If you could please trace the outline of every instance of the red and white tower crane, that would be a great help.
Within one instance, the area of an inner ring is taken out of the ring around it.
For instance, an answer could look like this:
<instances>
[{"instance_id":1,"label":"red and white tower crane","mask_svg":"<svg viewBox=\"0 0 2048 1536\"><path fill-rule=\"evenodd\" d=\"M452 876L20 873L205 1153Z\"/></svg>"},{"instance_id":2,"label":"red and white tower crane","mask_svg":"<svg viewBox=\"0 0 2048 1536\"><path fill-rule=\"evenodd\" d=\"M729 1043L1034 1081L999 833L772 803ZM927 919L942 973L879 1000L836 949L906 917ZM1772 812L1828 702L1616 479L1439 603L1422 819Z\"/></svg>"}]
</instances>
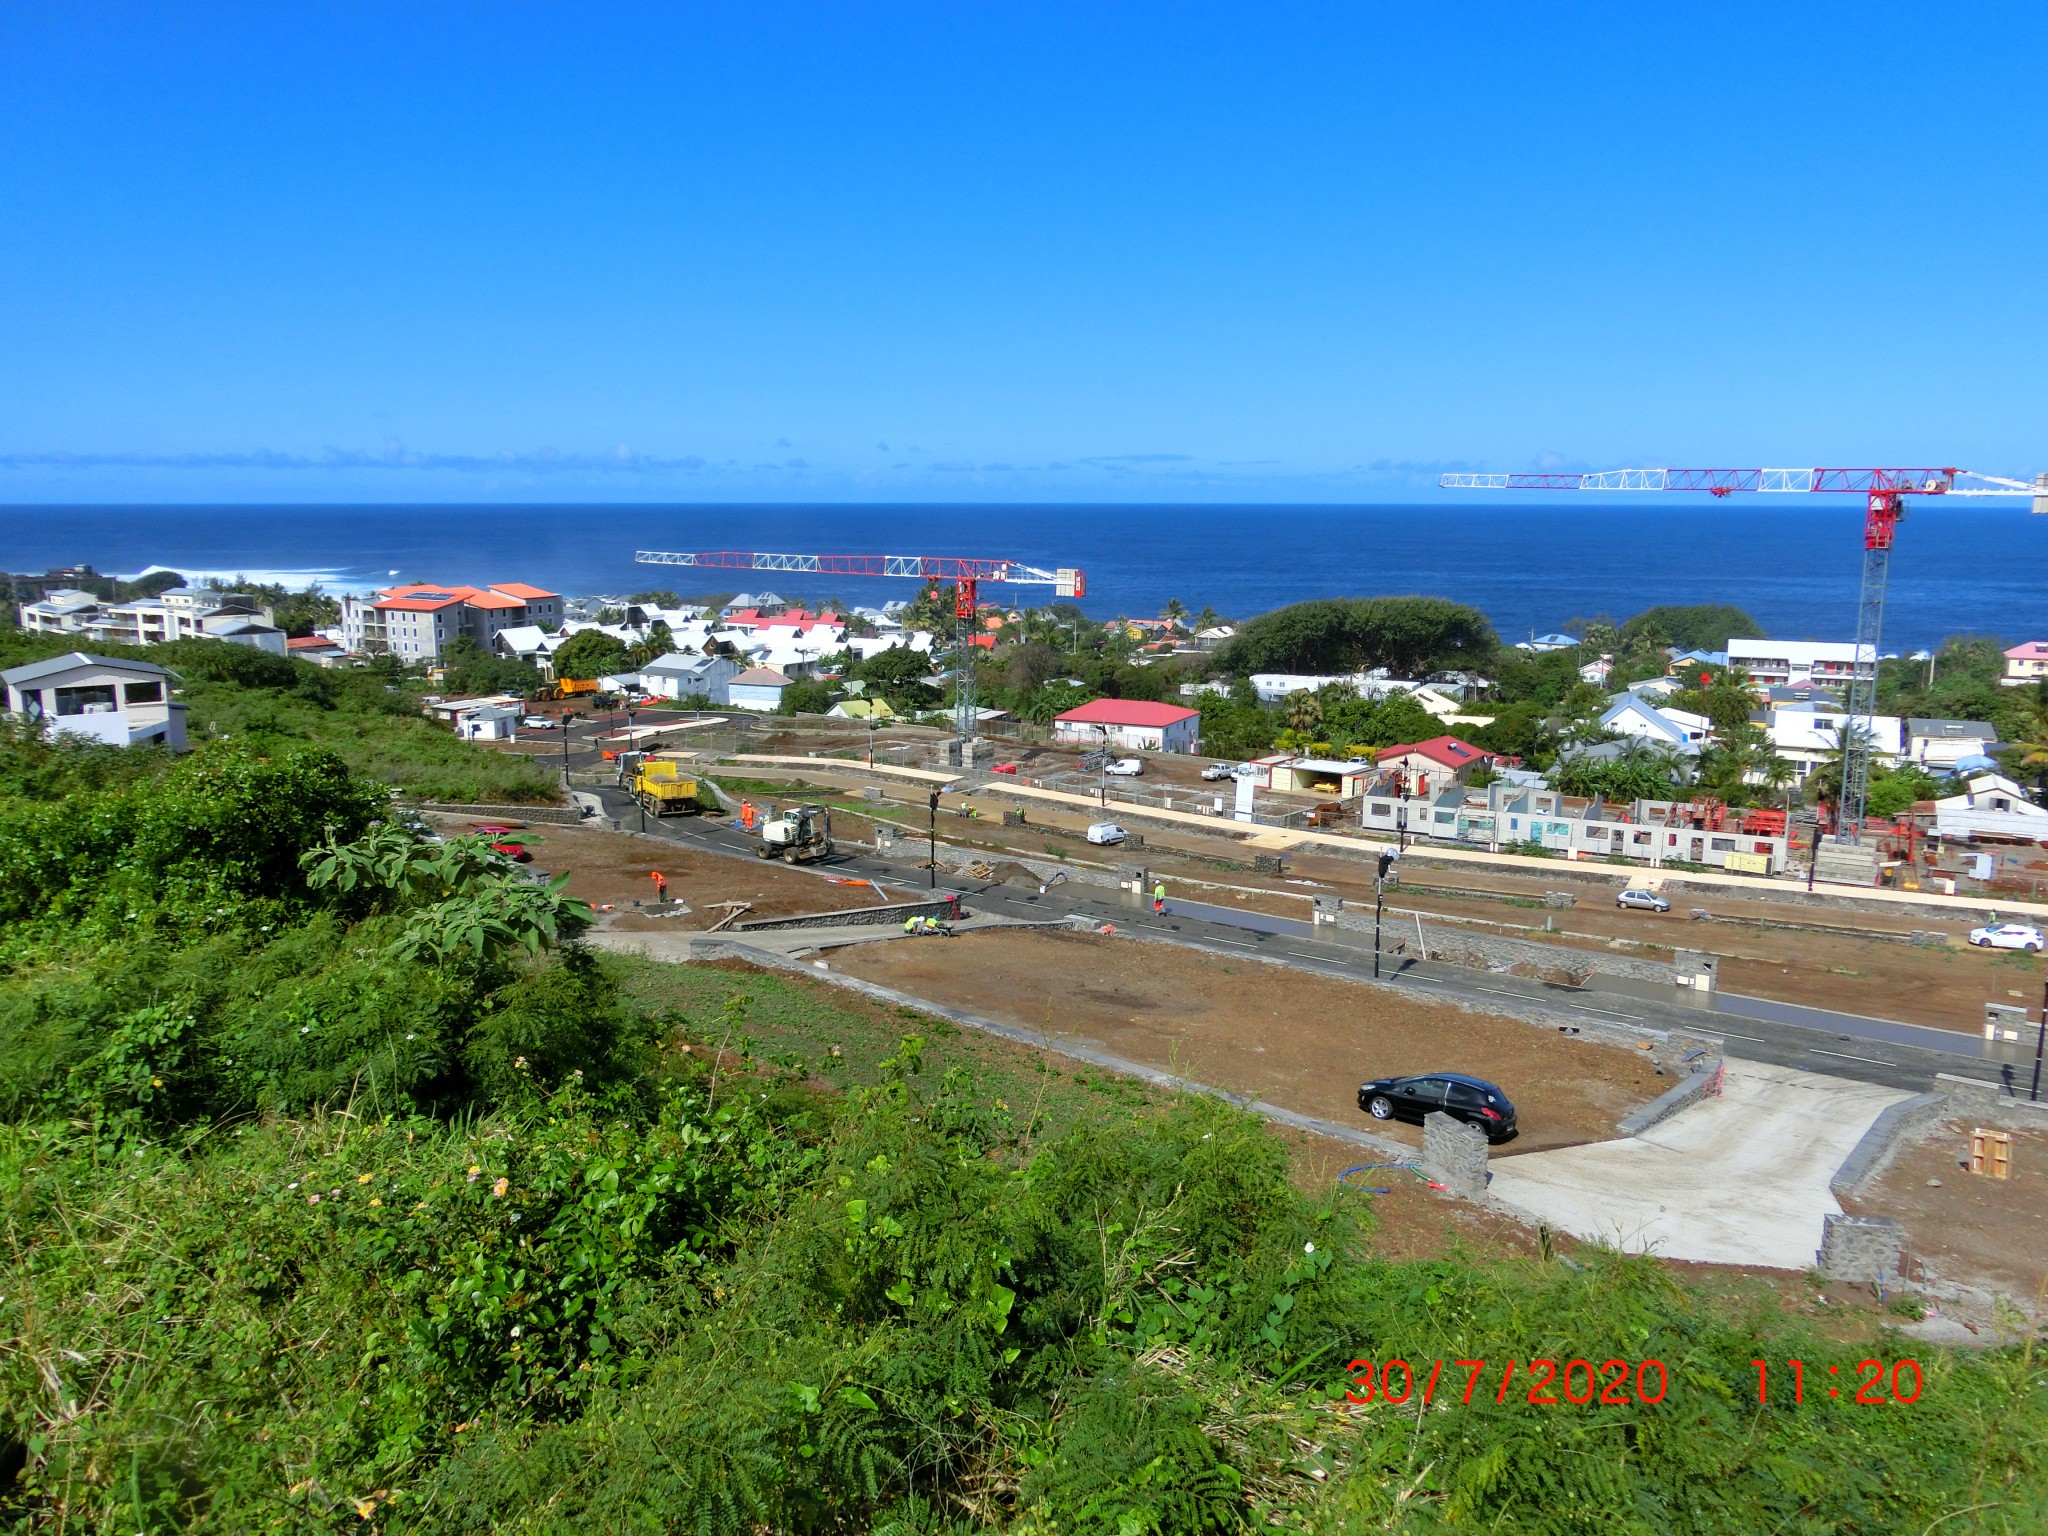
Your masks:
<instances>
[{"instance_id":1,"label":"red and white tower crane","mask_svg":"<svg viewBox=\"0 0 2048 1536\"><path fill-rule=\"evenodd\" d=\"M1877 672L1891 553L1906 496L2031 497L2035 514L2048 514L2048 474L2037 475L2031 483L1950 468L1628 469L1587 473L1445 474L1438 483L1445 489L1603 491L1703 491L1720 498L1739 492L1860 494L1865 496L1864 555L1855 653L1851 670L1836 837L1842 843L1858 843L1868 789L1870 748L1877 693Z\"/></svg>"},{"instance_id":2,"label":"red and white tower crane","mask_svg":"<svg viewBox=\"0 0 2048 1536\"><path fill-rule=\"evenodd\" d=\"M687 553L644 550L635 552L634 561L645 564L868 578L902 578L923 581L951 581L955 588L956 642L954 660L956 737L963 767L969 766L970 746L979 724L971 637L977 632L978 588L983 582L1052 587L1059 598L1080 598L1086 595L1085 573L1076 567L1047 570L1011 560L926 556L785 554L730 551Z\"/></svg>"}]
</instances>

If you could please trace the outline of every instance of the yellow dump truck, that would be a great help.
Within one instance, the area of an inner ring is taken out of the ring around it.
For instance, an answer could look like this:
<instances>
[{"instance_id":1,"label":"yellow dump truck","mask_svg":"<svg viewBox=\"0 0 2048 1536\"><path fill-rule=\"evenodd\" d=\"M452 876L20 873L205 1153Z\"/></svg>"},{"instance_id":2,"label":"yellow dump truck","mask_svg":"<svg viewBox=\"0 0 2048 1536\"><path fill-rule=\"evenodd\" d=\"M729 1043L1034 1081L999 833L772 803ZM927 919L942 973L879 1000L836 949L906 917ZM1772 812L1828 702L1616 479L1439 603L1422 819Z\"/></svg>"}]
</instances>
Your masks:
<instances>
[{"instance_id":1,"label":"yellow dump truck","mask_svg":"<svg viewBox=\"0 0 2048 1536\"><path fill-rule=\"evenodd\" d=\"M689 814L700 810L698 779L674 761L653 757L643 757L631 770L630 787L635 798L650 815Z\"/></svg>"}]
</instances>

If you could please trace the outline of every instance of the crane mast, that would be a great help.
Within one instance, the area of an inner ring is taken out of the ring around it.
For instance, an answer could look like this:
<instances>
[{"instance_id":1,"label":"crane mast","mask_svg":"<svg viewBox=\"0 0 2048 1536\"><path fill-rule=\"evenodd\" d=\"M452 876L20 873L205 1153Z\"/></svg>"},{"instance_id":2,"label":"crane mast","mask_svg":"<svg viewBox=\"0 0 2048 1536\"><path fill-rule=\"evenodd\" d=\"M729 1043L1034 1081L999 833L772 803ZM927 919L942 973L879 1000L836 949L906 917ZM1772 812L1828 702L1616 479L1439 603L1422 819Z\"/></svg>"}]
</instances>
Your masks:
<instances>
[{"instance_id":1,"label":"crane mast","mask_svg":"<svg viewBox=\"0 0 2048 1536\"><path fill-rule=\"evenodd\" d=\"M1722 497L1737 493L1852 493L1867 497L1856 637L1842 738L1842 777L1836 816L1836 841L1850 845L1859 844L1868 791L1884 615L1893 547L1906 496L2031 497L2033 513L2048 514L2048 473L2037 475L2031 483L1950 468L1848 468L1626 469L1580 473L1453 473L1439 477L1444 489L1664 492L1691 491Z\"/></svg>"},{"instance_id":2,"label":"crane mast","mask_svg":"<svg viewBox=\"0 0 2048 1536\"><path fill-rule=\"evenodd\" d=\"M954 709L955 747L962 768L972 767L972 744L978 732L979 716L972 640L977 632L979 585L984 582L1053 587L1058 598L1078 598L1086 595L1085 572L1068 566L1049 570L1010 560L902 555L829 555L724 551L696 553L640 550L633 556L637 563L722 569L953 582L955 593Z\"/></svg>"}]
</instances>

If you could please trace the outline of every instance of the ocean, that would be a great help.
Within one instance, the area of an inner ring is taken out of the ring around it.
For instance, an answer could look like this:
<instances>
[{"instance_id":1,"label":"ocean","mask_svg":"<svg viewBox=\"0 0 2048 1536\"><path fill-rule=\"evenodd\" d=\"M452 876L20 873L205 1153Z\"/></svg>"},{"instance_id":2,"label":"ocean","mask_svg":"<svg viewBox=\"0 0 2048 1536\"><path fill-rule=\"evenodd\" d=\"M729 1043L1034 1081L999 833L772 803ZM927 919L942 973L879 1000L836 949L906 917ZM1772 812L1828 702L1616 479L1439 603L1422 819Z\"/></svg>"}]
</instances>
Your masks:
<instances>
[{"instance_id":1,"label":"ocean","mask_svg":"<svg viewBox=\"0 0 2048 1536\"><path fill-rule=\"evenodd\" d=\"M1749 611L1773 638L1839 640L1852 638L1862 553L1859 497L1754 497L1707 505L1569 501L1543 505L1436 502L1400 506L764 505L173 505L0 507L0 567L21 573L80 563L125 576L151 566L361 590L403 579L455 582L527 581L573 595L669 588L685 594L742 589L864 603L911 595L908 581L783 578L636 565L635 549L959 555L1084 568L1091 616L1154 616L1168 599L1237 619L1308 597L1429 594L1473 604L1511 641L1558 629L1577 617L1625 617L1655 603L1728 602ZM2048 522L2019 503L1912 505L1894 554L1884 649L1906 652L1960 633L1996 634L2008 642L2048 637ZM1021 601L1051 601L1049 588L1015 588Z\"/></svg>"}]
</instances>

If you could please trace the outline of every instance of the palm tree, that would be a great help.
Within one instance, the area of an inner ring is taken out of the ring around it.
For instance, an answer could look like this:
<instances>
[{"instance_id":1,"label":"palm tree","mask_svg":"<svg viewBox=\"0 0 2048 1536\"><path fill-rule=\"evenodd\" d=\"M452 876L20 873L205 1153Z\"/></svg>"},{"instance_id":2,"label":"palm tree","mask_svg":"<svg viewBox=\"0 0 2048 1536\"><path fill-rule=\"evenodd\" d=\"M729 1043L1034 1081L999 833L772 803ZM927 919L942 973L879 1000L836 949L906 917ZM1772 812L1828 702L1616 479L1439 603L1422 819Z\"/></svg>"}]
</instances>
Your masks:
<instances>
[{"instance_id":1,"label":"palm tree","mask_svg":"<svg viewBox=\"0 0 2048 1536\"><path fill-rule=\"evenodd\" d=\"M1818 802L1838 812L1846 757L1851 747L1859 744L1867 759L1870 746L1869 732L1853 721L1846 719L1832 730L1833 744L1824 754L1822 760L1809 781Z\"/></svg>"},{"instance_id":2,"label":"palm tree","mask_svg":"<svg viewBox=\"0 0 2048 1536\"><path fill-rule=\"evenodd\" d=\"M1313 734L1320 728L1323 718L1323 705L1314 691L1302 690L1290 695L1284 712L1288 727L1304 735Z\"/></svg>"},{"instance_id":3,"label":"palm tree","mask_svg":"<svg viewBox=\"0 0 2048 1536\"><path fill-rule=\"evenodd\" d=\"M2035 777L2037 790L2048 790L2048 705L2037 703L2027 707L2023 716L2022 739L2013 744L2013 765L2023 773L2031 770Z\"/></svg>"},{"instance_id":4,"label":"palm tree","mask_svg":"<svg viewBox=\"0 0 2048 1536\"><path fill-rule=\"evenodd\" d=\"M1178 625L1186 617L1187 611L1183 604L1176 598L1169 597L1162 610L1161 616L1171 624Z\"/></svg>"}]
</instances>

